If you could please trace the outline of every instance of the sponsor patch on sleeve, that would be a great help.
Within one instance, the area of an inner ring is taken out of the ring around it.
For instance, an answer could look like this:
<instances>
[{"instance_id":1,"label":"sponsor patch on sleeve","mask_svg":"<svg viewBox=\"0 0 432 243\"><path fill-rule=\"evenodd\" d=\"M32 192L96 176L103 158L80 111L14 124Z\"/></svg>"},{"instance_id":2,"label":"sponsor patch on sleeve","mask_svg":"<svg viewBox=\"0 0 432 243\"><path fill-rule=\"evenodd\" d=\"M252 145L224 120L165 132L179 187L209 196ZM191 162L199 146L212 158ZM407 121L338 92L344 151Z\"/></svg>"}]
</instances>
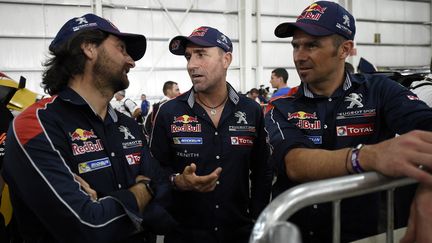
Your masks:
<instances>
[{"instance_id":1,"label":"sponsor patch on sleeve","mask_svg":"<svg viewBox=\"0 0 432 243\"><path fill-rule=\"evenodd\" d=\"M78 168L79 174L81 174L97 170L101 169L112 166L108 157L107 157L99 159L85 162L83 162L78 164Z\"/></svg>"}]
</instances>

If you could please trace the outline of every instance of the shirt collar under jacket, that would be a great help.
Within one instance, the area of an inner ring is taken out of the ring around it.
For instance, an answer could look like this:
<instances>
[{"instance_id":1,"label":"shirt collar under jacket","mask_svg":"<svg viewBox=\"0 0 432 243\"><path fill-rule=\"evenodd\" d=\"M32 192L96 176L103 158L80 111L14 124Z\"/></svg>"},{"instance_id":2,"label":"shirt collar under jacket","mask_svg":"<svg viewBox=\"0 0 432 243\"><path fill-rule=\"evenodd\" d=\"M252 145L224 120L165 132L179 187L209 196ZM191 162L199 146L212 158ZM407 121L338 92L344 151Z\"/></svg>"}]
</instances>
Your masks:
<instances>
[{"instance_id":1,"label":"shirt collar under jacket","mask_svg":"<svg viewBox=\"0 0 432 243\"><path fill-rule=\"evenodd\" d=\"M231 101L236 105L238 104L240 98L239 96L233 87L227 82L226 82L228 90L228 96ZM192 109L195 102L195 97L194 99L195 92L193 88L193 86L188 92L190 93L186 95L183 98L183 100L187 100L188 105L189 105Z\"/></svg>"},{"instance_id":2,"label":"shirt collar under jacket","mask_svg":"<svg viewBox=\"0 0 432 243\"><path fill-rule=\"evenodd\" d=\"M70 87L66 87L65 89L60 92L59 92L58 96L63 100L79 106L88 106L93 111L95 115L99 117L99 116L87 101L72 89ZM109 103L108 106L107 112L113 121L113 122L117 122L118 118L117 113L116 115L115 111Z\"/></svg>"},{"instance_id":3,"label":"shirt collar under jacket","mask_svg":"<svg viewBox=\"0 0 432 243\"><path fill-rule=\"evenodd\" d=\"M349 89L352 85L352 80L351 82L350 75L347 73L346 72L345 79L343 86L343 90L345 91ZM304 96L308 97L309 98L314 98L314 94L310 91L307 84L306 83L302 83Z\"/></svg>"}]
</instances>

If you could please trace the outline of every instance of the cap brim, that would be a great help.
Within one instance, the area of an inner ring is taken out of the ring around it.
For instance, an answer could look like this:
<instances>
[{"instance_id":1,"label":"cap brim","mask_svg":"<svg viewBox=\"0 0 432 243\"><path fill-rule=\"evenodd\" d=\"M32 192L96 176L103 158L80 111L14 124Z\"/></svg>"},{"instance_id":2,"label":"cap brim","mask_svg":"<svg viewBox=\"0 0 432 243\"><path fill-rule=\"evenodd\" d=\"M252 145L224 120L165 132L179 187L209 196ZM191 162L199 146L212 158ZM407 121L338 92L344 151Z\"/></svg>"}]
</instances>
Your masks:
<instances>
[{"instance_id":1,"label":"cap brim","mask_svg":"<svg viewBox=\"0 0 432 243\"><path fill-rule=\"evenodd\" d=\"M145 36L141 35L126 33L110 33L118 37L124 41L126 45L126 50L133 60L136 61L140 60L144 55L146 50L146 40Z\"/></svg>"},{"instance_id":2,"label":"cap brim","mask_svg":"<svg viewBox=\"0 0 432 243\"><path fill-rule=\"evenodd\" d=\"M170 52L174 54L175 55L183 55L185 54L186 46L190 43L192 43L199 46L208 47L214 47L215 45L205 41L200 38L192 37L180 36L176 36L170 41L169 48ZM176 43L174 42L179 42L180 43Z\"/></svg>"},{"instance_id":3,"label":"cap brim","mask_svg":"<svg viewBox=\"0 0 432 243\"><path fill-rule=\"evenodd\" d=\"M327 36L335 33L320 26L306 23L298 22L285 22L287 23L282 23L277 26L274 32L275 36L279 37L280 38L292 37L294 34L295 29L299 29L305 32L310 35L315 36Z\"/></svg>"}]
</instances>

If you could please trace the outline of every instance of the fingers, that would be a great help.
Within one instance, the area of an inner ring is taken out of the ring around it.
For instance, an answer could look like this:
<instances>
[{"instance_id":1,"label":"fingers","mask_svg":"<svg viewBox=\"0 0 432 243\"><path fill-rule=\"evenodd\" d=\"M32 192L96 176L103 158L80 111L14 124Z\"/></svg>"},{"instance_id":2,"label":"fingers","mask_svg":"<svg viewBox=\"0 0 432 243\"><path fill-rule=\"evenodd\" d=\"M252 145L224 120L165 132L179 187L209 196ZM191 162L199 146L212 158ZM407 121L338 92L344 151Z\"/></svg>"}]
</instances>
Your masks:
<instances>
[{"instance_id":1,"label":"fingers","mask_svg":"<svg viewBox=\"0 0 432 243\"><path fill-rule=\"evenodd\" d=\"M432 143L432 132L428 131L417 130L413 131L407 134L413 134L413 136L417 136L418 137L422 140L427 143Z\"/></svg>"},{"instance_id":2,"label":"fingers","mask_svg":"<svg viewBox=\"0 0 432 243\"><path fill-rule=\"evenodd\" d=\"M432 218L432 211L430 206L432 203L432 187L424 184L421 184L416 194L415 199L415 208L416 212L415 225L415 242L432 242L432 234L430 233L432 230L432 223L430 219Z\"/></svg>"},{"instance_id":3,"label":"fingers","mask_svg":"<svg viewBox=\"0 0 432 243\"><path fill-rule=\"evenodd\" d=\"M402 176L406 176L411 177L421 182L432 186L432 175L418 168L419 165L423 165L427 168L432 168L432 132L422 131L413 131L392 139L387 140L378 144L369 147L374 148L370 154L376 155L376 157L369 157L368 161L373 161L377 162L372 167L377 171L389 176L397 177Z\"/></svg>"},{"instance_id":4,"label":"fingers","mask_svg":"<svg viewBox=\"0 0 432 243\"><path fill-rule=\"evenodd\" d=\"M74 177L79 183L86 193L90 196L91 200L96 201L98 197L97 196L97 192L91 188L89 184L83 179L79 176L75 174L74 173Z\"/></svg>"},{"instance_id":5,"label":"fingers","mask_svg":"<svg viewBox=\"0 0 432 243\"><path fill-rule=\"evenodd\" d=\"M191 165L185 167L185 168L182 175L182 179L183 181L186 185L185 189L190 190L192 190L200 192L209 192L214 190L222 170L223 169L219 167L209 174L208 175L198 176L195 174L196 170L196 164L192 163L191 164Z\"/></svg>"},{"instance_id":6,"label":"fingers","mask_svg":"<svg viewBox=\"0 0 432 243\"><path fill-rule=\"evenodd\" d=\"M400 243L410 243L415 242L415 240L416 224L415 226L416 219L415 200L414 200L411 205L410 210L410 214L408 222L407 229L404 236L403 237L400 241Z\"/></svg>"},{"instance_id":7,"label":"fingers","mask_svg":"<svg viewBox=\"0 0 432 243\"><path fill-rule=\"evenodd\" d=\"M193 163L191 163L191 165L185 167L184 172L183 170L183 174L190 175L194 174L196 170L196 165Z\"/></svg>"}]
</instances>

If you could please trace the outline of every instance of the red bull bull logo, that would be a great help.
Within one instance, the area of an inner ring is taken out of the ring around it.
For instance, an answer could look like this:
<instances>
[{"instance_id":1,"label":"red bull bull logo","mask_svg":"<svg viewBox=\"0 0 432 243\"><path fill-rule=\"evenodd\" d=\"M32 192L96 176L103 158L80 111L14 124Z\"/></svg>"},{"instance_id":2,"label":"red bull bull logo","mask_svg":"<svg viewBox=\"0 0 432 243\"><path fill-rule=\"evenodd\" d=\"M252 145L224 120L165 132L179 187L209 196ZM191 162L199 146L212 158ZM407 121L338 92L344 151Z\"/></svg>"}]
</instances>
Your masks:
<instances>
[{"instance_id":1,"label":"red bull bull logo","mask_svg":"<svg viewBox=\"0 0 432 243\"><path fill-rule=\"evenodd\" d=\"M303 11L306 12L318 12L322 14L324 14L325 11L327 7L322 7L318 4L316 3L314 3L312 4Z\"/></svg>"},{"instance_id":2,"label":"red bull bull logo","mask_svg":"<svg viewBox=\"0 0 432 243\"><path fill-rule=\"evenodd\" d=\"M328 7L322 7L318 4L317 3L313 3L305 9L302 13L297 19L297 20L302 19L319 20L320 18L327 8Z\"/></svg>"},{"instance_id":3,"label":"red bull bull logo","mask_svg":"<svg viewBox=\"0 0 432 243\"><path fill-rule=\"evenodd\" d=\"M191 33L192 34L188 37L197 36L201 36L201 37L205 35L207 33L208 29L209 28L201 27L196 29Z\"/></svg>"},{"instance_id":4,"label":"red bull bull logo","mask_svg":"<svg viewBox=\"0 0 432 243\"><path fill-rule=\"evenodd\" d=\"M93 130L90 130L90 131L79 128L77 128L74 132L70 133L69 134L71 138L72 141L79 141L77 140L85 141L91 138L96 138L98 137L94 134Z\"/></svg>"},{"instance_id":5,"label":"red bull bull logo","mask_svg":"<svg viewBox=\"0 0 432 243\"><path fill-rule=\"evenodd\" d=\"M303 111L299 111L292 113L288 113L288 120L295 119L303 120L306 119L317 119L316 112L312 113L308 113Z\"/></svg>"},{"instance_id":6,"label":"red bull bull logo","mask_svg":"<svg viewBox=\"0 0 432 243\"><path fill-rule=\"evenodd\" d=\"M174 117L174 119L173 123L181 123L185 124L192 123L197 123L198 121L198 120L196 116L194 117L187 115L181 115L183 116Z\"/></svg>"}]
</instances>

